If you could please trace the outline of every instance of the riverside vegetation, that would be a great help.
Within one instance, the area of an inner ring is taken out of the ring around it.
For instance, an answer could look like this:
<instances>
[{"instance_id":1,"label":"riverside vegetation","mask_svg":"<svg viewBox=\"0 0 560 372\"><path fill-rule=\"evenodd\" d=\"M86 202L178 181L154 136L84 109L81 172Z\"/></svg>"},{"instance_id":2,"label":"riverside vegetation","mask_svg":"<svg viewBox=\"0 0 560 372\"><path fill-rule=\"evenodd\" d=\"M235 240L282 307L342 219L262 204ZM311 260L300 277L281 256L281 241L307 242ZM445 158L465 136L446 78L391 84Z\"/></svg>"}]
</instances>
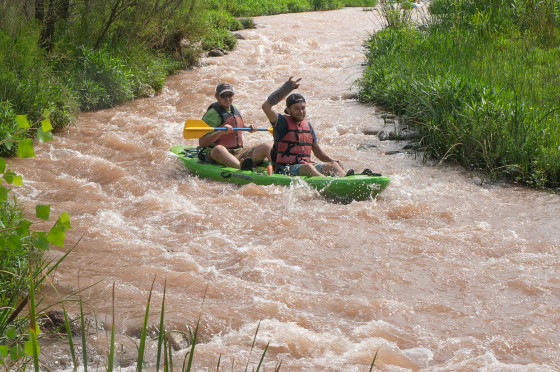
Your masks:
<instances>
[{"instance_id":1,"label":"riverside vegetation","mask_svg":"<svg viewBox=\"0 0 560 372\"><path fill-rule=\"evenodd\" d=\"M558 93L560 62L560 2L553 0L536 1L522 0L432 0L429 4L429 15L416 25L412 22L411 7L404 3L383 0L379 2L386 15L386 27L382 31L372 34L368 42L367 60L368 64L362 78L358 80L360 100L382 106L400 116L401 123L417 130L421 136L420 147L425 157L440 160L451 160L467 168L485 172L492 177L506 178L525 185L552 190L560 190L560 97Z\"/></svg>"},{"instance_id":2,"label":"riverside vegetation","mask_svg":"<svg viewBox=\"0 0 560 372\"><path fill-rule=\"evenodd\" d=\"M59 260L49 261L46 254L51 244L64 247L65 231L71 227L69 214L63 212L48 231L36 231L15 198L10 195L10 187L22 185L22 177L6 165L5 158L16 155L23 158L34 156L32 140L47 141L54 139L52 133L71 125L80 112L111 107L132 99L156 94L163 88L166 77L178 70L195 66L202 55L211 48L234 49L238 43L231 31L254 26L252 16L320 10L338 9L344 6L376 6L376 0L173 0L160 1L140 0L79 1L71 0L26 0L18 1L0 0L0 129L0 205L0 370L40 370L40 315L50 309L41 306L41 297L36 297L49 274L59 266L71 249ZM149 362L166 370L172 369L171 350L164 336L167 331L160 327L158 338L158 360ZM62 304L69 346L75 368L80 364L76 355L68 316ZM197 325L191 335L192 346L182 366L182 370L190 370L198 331ZM114 367L114 323L111 329L111 342L104 368L110 372ZM138 351L137 370L142 370L145 363L143 356L146 328L144 323ZM35 218L48 222L50 216L50 205L36 205ZM84 312L79 316L82 332L82 345L86 346ZM82 367L87 370L87 348L82 347ZM164 308L162 304L160 325L164 324ZM265 349L256 370L260 367L266 353ZM146 316L150 310L148 298Z\"/></svg>"}]
</instances>

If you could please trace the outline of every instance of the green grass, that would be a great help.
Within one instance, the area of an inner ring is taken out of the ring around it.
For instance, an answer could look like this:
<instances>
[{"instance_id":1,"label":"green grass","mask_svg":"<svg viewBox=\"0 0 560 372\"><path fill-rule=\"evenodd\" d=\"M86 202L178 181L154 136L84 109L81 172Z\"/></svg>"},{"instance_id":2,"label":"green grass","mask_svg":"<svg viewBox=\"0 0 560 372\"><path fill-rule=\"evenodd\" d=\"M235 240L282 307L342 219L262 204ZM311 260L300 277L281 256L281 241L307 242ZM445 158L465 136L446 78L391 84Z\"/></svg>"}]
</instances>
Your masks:
<instances>
[{"instance_id":1,"label":"green grass","mask_svg":"<svg viewBox=\"0 0 560 372\"><path fill-rule=\"evenodd\" d=\"M18 230L24 221L23 211L14 198L0 202L0 255L2 259L0 269L0 342L5 340L3 338L9 328L14 326L21 334L21 327L25 327L25 322L13 322L13 316L14 310L29 293L29 284L26 278L30 268L36 273L37 262L41 260L41 252L34 249L32 243L32 232Z\"/></svg>"},{"instance_id":2,"label":"green grass","mask_svg":"<svg viewBox=\"0 0 560 372\"><path fill-rule=\"evenodd\" d=\"M376 0L345 0L344 2L344 6L349 7L373 7L377 5L378 1Z\"/></svg>"},{"instance_id":3,"label":"green grass","mask_svg":"<svg viewBox=\"0 0 560 372\"><path fill-rule=\"evenodd\" d=\"M497 26L471 24L461 27L443 22L436 22L417 28L399 25L387 28L373 35L369 41L368 66L358 84L360 88L359 96L361 101L379 104L400 115L404 122L416 128L422 136L421 144L425 157L452 160L467 168L480 170L495 176L502 176L536 187L560 188L560 98L558 94L560 63L560 48L547 46L555 41L542 42L544 36L518 30L505 33Z\"/></svg>"}]
</instances>

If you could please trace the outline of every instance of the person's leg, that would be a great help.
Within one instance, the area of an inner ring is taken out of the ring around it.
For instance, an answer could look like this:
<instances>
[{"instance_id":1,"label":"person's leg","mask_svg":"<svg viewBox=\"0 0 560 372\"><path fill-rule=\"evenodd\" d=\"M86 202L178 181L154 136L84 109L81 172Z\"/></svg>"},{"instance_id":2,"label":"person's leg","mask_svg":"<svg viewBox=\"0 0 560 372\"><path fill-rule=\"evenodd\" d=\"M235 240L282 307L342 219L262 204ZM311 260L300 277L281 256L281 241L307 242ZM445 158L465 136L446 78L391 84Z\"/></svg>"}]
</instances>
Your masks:
<instances>
[{"instance_id":1,"label":"person's leg","mask_svg":"<svg viewBox=\"0 0 560 372\"><path fill-rule=\"evenodd\" d=\"M309 164L302 164L299 168L299 172L295 175L302 176L320 176L322 175L316 168L313 164L307 163Z\"/></svg>"},{"instance_id":2,"label":"person's leg","mask_svg":"<svg viewBox=\"0 0 560 372\"><path fill-rule=\"evenodd\" d=\"M324 175L333 176L344 176L345 174L344 170L342 168L338 162L331 162L329 163L325 163L322 168L322 172Z\"/></svg>"},{"instance_id":3,"label":"person's leg","mask_svg":"<svg viewBox=\"0 0 560 372\"><path fill-rule=\"evenodd\" d=\"M268 159L269 162L272 163L271 156L272 142L264 142L259 144L254 147L252 152L251 157L254 163L261 163L264 159Z\"/></svg>"},{"instance_id":4,"label":"person's leg","mask_svg":"<svg viewBox=\"0 0 560 372\"><path fill-rule=\"evenodd\" d=\"M254 164L260 164L265 159L271 161L270 156L270 152L272 148L272 143L261 143L254 146L247 146L235 152L236 158L240 160L244 159L251 158Z\"/></svg>"},{"instance_id":5,"label":"person's leg","mask_svg":"<svg viewBox=\"0 0 560 372\"><path fill-rule=\"evenodd\" d=\"M229 152L224 146L220 145L216 145L210 152L212 159L217 162L224 165L235 168L240 168L240 160Z\"/></svg>"}]
</instances>

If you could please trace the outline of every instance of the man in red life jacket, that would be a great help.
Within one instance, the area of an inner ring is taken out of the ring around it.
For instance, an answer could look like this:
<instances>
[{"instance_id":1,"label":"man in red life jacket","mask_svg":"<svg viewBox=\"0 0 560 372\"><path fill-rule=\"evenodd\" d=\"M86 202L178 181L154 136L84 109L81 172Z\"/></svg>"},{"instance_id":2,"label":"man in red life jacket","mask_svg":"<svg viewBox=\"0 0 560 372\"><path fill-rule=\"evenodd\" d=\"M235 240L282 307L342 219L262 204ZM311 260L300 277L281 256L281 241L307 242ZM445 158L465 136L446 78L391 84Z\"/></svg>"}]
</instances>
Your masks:
<instances>
[{"instance_id":1,"label":"man in red life jacket","mask_svg":"<svg viewBox=\"0 0 560 372\"><path fill-rule=\"evenodd\" d=\"M304 97L299 94L288 95L291 91L299 87L300 78L294 81L291 76L279 89L272 93L262 105L263 110L274 128L274 143L271 155L276 173L286 174L298 176L319 176L323 175L344 176L345 172L340 162L332 158L323 151L317 142L317 138L313 129L306 119L306 102ZM287 96L285 114L276 113L272 107ZM323 163L312 163L311 158L312 153Z\"/></svg>"},{"instance_id":2,"label":"man in red life jacket","mask_svg":"<svg viewBox=\"0 0 560 372\"><path fill-rule=\"evenodd\" d=\"M245 170L251 170L254 163L259 165L266 157L271 161L270 154L272 146L270 142L258 144L254 146L243 146L242 131L234 130L232 128L251 128L251 133L257 129L252 125L246 126L240 113L236 107L232 104L234 93L233 87L230 83L222 82L216 87L215 96L217 101L210 105L202 120L212 127L224 127L228 130L215 131L211 131L199 139L199 146L204 148L205 156L205 160L209 162L218 163L228 166Z\"/></svg>"}]
</instances>

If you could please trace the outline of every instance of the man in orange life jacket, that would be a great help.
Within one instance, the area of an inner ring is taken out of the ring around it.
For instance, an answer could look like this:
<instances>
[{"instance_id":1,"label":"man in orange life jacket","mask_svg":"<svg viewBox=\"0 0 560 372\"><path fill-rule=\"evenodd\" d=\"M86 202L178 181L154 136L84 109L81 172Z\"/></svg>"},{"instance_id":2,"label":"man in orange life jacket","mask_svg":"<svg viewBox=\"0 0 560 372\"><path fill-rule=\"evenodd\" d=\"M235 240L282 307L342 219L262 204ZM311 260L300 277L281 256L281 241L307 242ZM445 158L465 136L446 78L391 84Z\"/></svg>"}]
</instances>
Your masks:
<instances>
[{"instance_id":1,"label":"man in orange life jacket","mask_svg":"<svg viewBox=\"0 0 560 372\"><path fill-rule=\"evenodd\" d=\"M299 94L288 95L291 91L299 87L300 78L294 81L291 76L279 89L272 93L262 105L263 110L274 128L274 143L271 155L276 173L300 176L319 176L323 175L344 176L345 172L340 162L327 155L320 147L313 129L306 119L306 102L304 97ZM287 96L286 103L285 115L274 112L273 107ZM323 163L312 163L311 158L312 153Z\"/></svg>"},{"instance_id":2,"label":"man in orange life jacket","mask_svg":"<svg viewBox=\"0 0 560 372\"><path fill-rule=\"evenodd\" d=\"M234 93L233 87L230 83L222 82L216 87L215 96L217 101L210 105L202 120L212 127L224 127L228 130L215 131L209 132L199 139L199 146L204 147L205 157L205 161L222 164L228 166L245 170L252 170L253 163L259 164L266 158L270 159L270 151L272 147L272 143L261 143L254 146L243 146L242 131L234 130L232 128L250 128L253 133L256 129L253 125L246 126L240 113L236 107L232 104Z\"/></svg>"}]
</instances>

